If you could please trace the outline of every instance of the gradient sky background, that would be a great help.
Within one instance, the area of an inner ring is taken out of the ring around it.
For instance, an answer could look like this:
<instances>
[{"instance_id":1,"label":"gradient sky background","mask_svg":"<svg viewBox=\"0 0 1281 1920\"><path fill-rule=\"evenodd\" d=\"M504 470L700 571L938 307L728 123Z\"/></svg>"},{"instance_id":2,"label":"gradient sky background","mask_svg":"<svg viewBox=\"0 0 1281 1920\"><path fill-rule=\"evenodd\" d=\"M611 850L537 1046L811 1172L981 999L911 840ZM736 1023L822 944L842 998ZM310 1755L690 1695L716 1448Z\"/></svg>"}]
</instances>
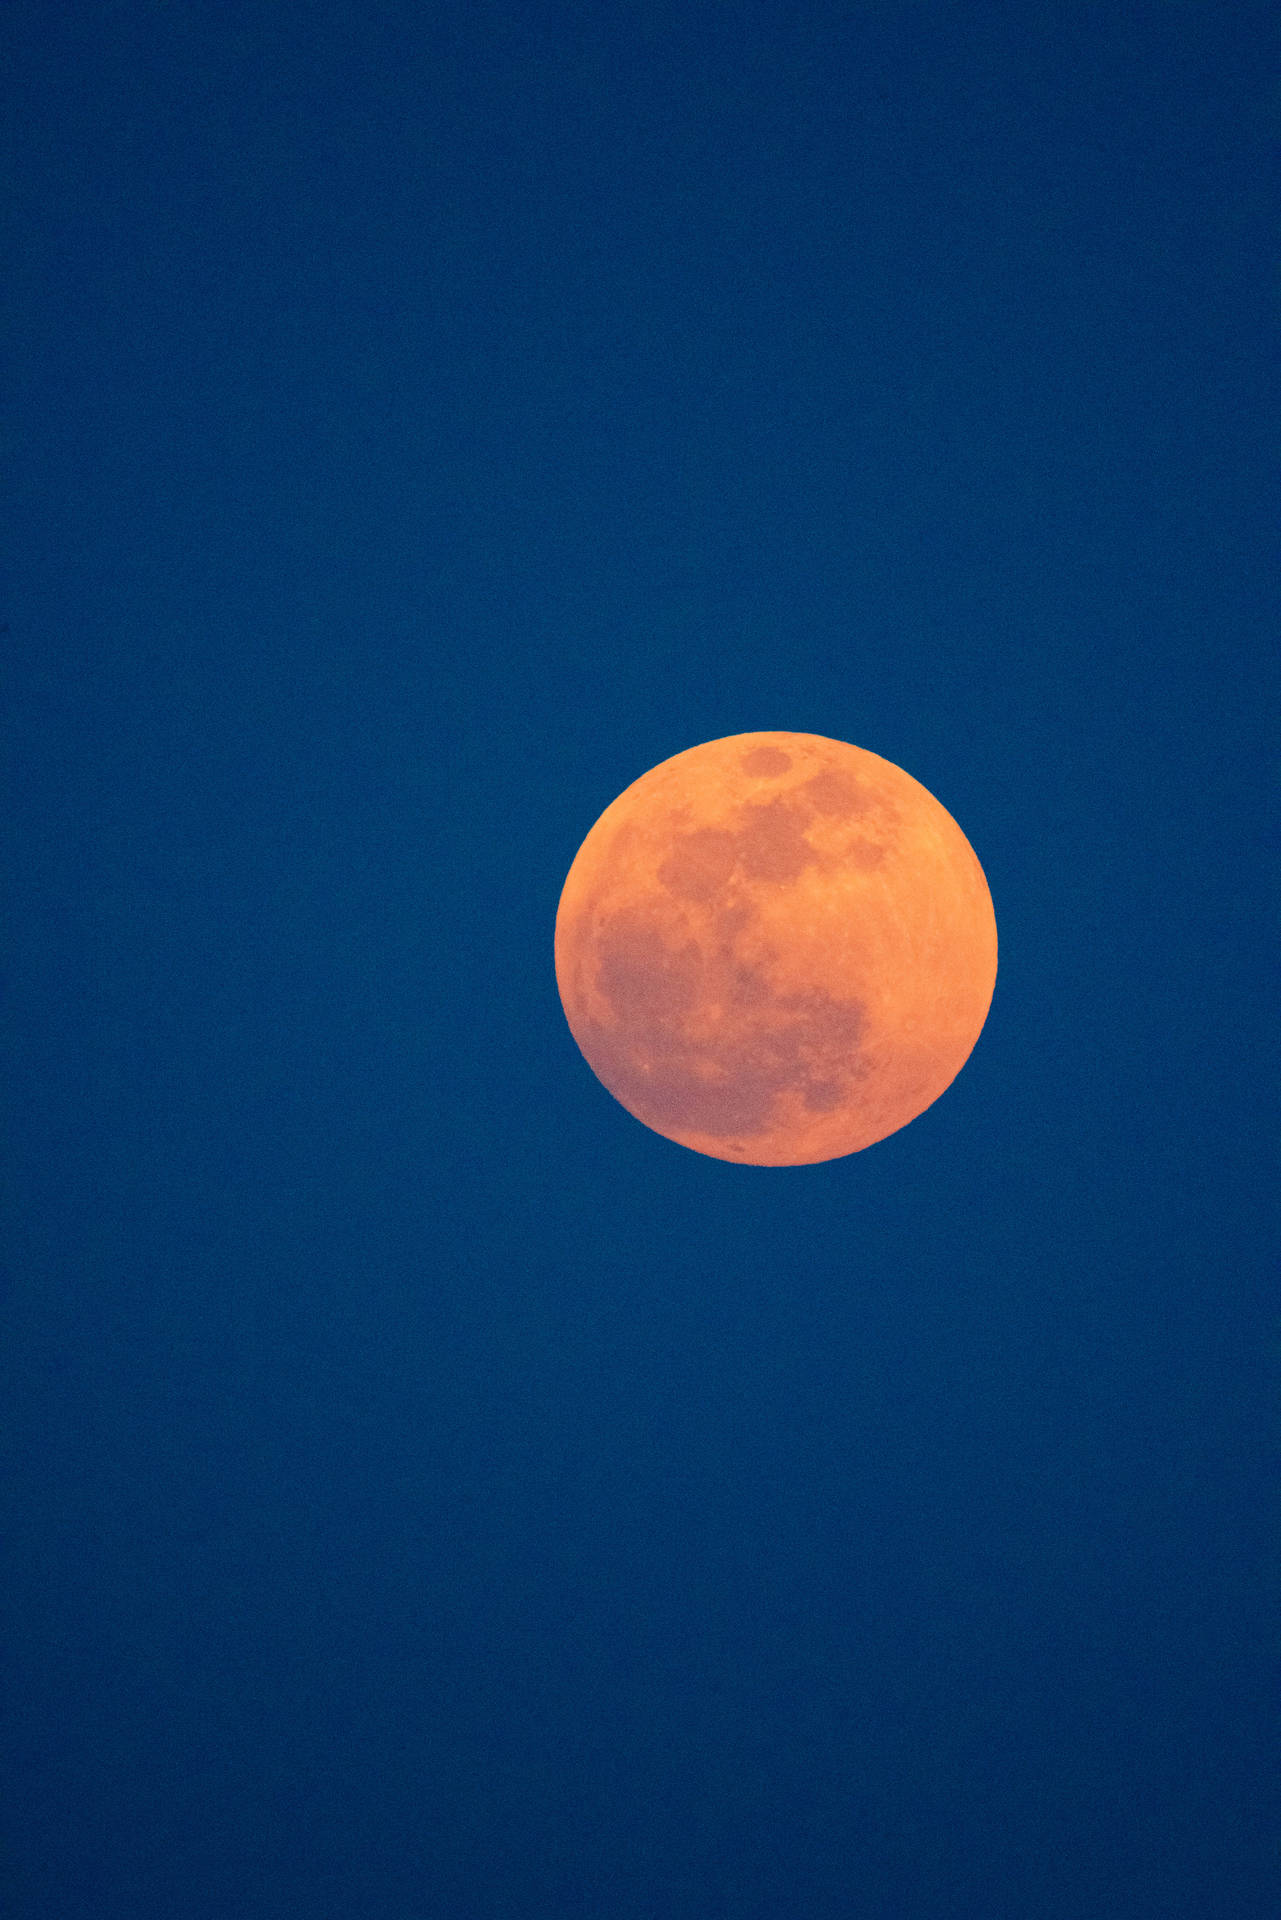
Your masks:
<instances>
[{"instance_id":1,"label":"gradient sky background","mask_svg":"<svg viewBox=\"0 0 1281 1920\"><path fill-rule=\"evenodd\" d=\"M1281 1877L1276 952L1281 16L1259 0L864 5L228 0L11 1L6 11L5 542L7 1085L3 1402L6 1916L60 1920L1274 1920ZM558 889L587 828L626 783L698 741L762 727L836 735L902 764L956 815L988 872L1003 946L993 1013L961 1079L909 1129L846 1161L773 1172L700 1158L644 1130L592 1079L562 1020L550 960Z\"/></svg>"}]
</instances>

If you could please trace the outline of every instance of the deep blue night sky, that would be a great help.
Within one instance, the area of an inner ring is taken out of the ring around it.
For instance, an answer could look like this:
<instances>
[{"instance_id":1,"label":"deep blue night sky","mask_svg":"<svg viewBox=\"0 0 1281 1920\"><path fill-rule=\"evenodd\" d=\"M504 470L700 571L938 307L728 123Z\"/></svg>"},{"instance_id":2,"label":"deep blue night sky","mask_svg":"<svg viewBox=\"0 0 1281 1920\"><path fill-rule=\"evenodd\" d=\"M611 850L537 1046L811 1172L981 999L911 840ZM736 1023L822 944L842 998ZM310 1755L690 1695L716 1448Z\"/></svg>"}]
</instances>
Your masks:
<instances>
[{"instance_id":1,"label":"deep blue night sky","mask_svg":"<svg viewBox=\"0 0 1281 1920\"><path fill-rule=\"evenodd\" d=\"M1281 1872L1276 857L1281 20L1263 0L820 5L200 0L11 0L4 28L5 656L3 1911L21 1920L1274 1920ZM862 1155L791 1171L743 1168L689 1153L641 1127L599 1087L568 1035L552 977L551 930L563 875L598 813L646 768L707 738L774 727L846 738L907 768L956 816L987 870L1002 942L993 1012L968 1067L924 1117Z\"/></svg>"}]
</instances>

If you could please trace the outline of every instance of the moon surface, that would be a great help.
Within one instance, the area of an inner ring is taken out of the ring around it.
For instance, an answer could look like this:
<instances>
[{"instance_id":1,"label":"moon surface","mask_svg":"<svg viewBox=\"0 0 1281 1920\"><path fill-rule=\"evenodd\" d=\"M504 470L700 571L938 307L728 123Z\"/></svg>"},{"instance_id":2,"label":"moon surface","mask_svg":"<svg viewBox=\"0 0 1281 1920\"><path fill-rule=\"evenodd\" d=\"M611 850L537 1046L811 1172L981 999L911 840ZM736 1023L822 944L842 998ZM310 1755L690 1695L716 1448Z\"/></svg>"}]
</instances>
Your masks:
<instances>
[{"instance_id":1,"label":"moon surface","mask_svg":"<svg viewBox=\"0 0 1281 1920\"><path fill-rule=\"evenodd\" d=\"M592 826L565 879L554 932L556 981L571 1032L595 1075L629 1112L660 1135L714 1158L764 1166L810 1164L853 1153L900 1129L932 1104L956 1077L975 1045L992 1000L997 964L996 920L983 869L959 826L926 788L897 766L857 746L810 734L763 731L714 740L669 758L627 787Z\"/></svg>"}]
</instances>

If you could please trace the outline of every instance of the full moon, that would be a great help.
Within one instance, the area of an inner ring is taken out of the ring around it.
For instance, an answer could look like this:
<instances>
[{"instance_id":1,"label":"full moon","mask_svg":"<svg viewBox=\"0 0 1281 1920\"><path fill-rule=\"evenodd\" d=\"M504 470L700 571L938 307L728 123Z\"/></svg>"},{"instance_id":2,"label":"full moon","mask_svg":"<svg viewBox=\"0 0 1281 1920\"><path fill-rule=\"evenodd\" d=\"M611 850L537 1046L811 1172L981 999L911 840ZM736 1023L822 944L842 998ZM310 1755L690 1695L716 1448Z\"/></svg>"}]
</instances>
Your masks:
<instances>
[{"instance_id":1,"label":"full moon","mask_svg":"<svg viewBox=\"0 0 1281 1920\"><path fill-rule=\"evenodd\" d=\"M556 982L573 1037L595 1075L631 1114L658 1133L705 1156L764 1167L810 1164L854 1153L904 1127L943 1094L969 1057L989 1011L997 969L997 925L984 872L963 831L927 789L890 761L847 743L804 733L764 732L730 736L679 752L636 780L601 814L577 853L563 887L555 927Z\"/></svg>"}]
</instances>

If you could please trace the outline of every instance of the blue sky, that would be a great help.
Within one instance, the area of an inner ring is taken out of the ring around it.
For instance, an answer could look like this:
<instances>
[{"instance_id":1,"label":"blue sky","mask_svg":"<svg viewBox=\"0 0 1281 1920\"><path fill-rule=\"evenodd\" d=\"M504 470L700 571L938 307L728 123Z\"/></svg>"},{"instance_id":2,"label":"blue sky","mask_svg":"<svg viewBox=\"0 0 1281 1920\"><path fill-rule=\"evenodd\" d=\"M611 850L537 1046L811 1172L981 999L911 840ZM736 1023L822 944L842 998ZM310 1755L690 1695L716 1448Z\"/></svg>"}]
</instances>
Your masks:
<instances>
[{"instance_id":1,"label":"blue sky","mask_svg":"<svg viewBox=\"0 0 1281 1920\"><path fill-rule=\"evenodd\" d=\"M836 1920L1263 1920L1275 1910L1277 1641L1276 548L1278 31L1262 5L748 7L16 4L6 22L6 655L6 1564L8 1910L25 1920L527 1920ZM846 738L907 768L955 814L989 875L1002 943L993 1012L961 1079L909 1129L851 1159L779 1172L704 1160L639 1127L591 1077L560 1015L550 956L559 886L588 827L649 766L707 738L777 727Z\"/></svg>"}]
</instances>

